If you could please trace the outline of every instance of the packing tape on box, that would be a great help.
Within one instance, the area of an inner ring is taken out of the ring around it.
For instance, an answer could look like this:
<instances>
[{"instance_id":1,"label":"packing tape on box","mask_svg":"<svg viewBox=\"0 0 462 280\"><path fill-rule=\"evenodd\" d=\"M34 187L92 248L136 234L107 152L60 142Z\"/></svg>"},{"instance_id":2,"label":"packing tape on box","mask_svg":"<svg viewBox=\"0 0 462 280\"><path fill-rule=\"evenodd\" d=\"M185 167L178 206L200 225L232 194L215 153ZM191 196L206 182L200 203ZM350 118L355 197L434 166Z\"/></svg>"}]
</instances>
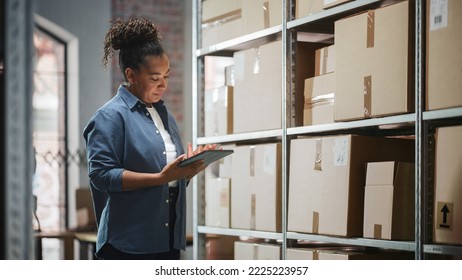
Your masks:
<instances>
[{"instance_id":1,"label":"packing tape on box","mask_svg":"<svg viewBox=\"0 0 462 280\"><path fill-rule=\"evenodd\" d=\"M335 95L334 93L327 93L329 94L325 94L313 97L314 98L307 98L305 101L304 108L305 110L314 108L315 107L332 104L334 103L334 99Z\"/></svg>"},{"instance_id":2,"label":"packing tape on box","mask_svg":"<svg viewBox=\"0 0 462 280\"><path fill-rule=\"evenodd\" d=\"M374 238L377 239L382 239L382 225L380 224L374 224Z\"/></svg>"},{"instance_id":3,"label":"packing tape on box","mask_svg":"<svg viewBox=\"0 0 462 280\"><path fill-rule=\"evenodd\" d=\"M270 27L270 23L269 6L269 2L267 1L266 0L263 4L264 21L264 28L266 29Z\"/></svg>"},{"instance_id":4,"label":"packing tape on box","mask_svg":"<svg viewBox=\"0 0 462 280\"><path fill-rule=\"evenodd\" d=\"M375 17L375 12L373 11L368 11L367 16L367 48L373 48L374 46L374 41Z\"/></svg>"},{"instance_id":5,"label":"packing tape on box","mask_svg":"<svg viewBox=\"0 0 462 280\"><path fill-rule=\"evenodd\" d=\"M313 250L313 260L319 260L319 251L317 250Z\"/></svg>"},{"instance_id":6,"label":"packing tape on box","mask_svg":"<svg viewBox=\"0 0 462 280\"><path fill-rule=\"evenodd\" d=\"M312 225L312 233L314 234L318 234L319 230L319 212L313 211L312 215L313 220Z\"/></svg>"},{"instance_id":7,"label":"packing tape on box","mask_svg":"<svg viewBox=\"0 0 462 280\"><path fill-rule=\"evenodd\" d=\"M230 201L229 196L229 189L222 189L220 193L220 207L223 208L229 208Z\"/></svg>"},{"instance_id":8,"label":"packing tape on box","mask_svg":"<svg viewBox=\"0 0 462 280\"><path fill-rule=\"evenodd\" d=\"M256 228L256 194L251 194L251 211L250 224L250 228L251 230L255 230Z\"/></svg>"},{"instance_id":9,"label":"packing tape on box","mask_svg":"<svg viewBox=\"0 0 462 280\"><path fill-rule=\"evenodd\" d=\"M322 57L322 61L321 65L320 74L323 74L327 72L327 65L329 54L329 49L330 48L326 47L321 50Z\"/></svg>"},{"instance_id":10,"label":"packing tape on box","mask_svg":"<svg viewBox=\"0 0 462 280\"><path fill-rule=\"evenodd\" d=\"M321 171L322 171L322 138L318 138L317 140L316 138L316 152L315 157L314 170Z\"/></svg>"},{"instance_id":11,"label":"packing tape on box","mask_svg":"<svg viewBox=\"0 0 462 280\"><path fill-rule=\"evenodd\" d=\"M371 115L371 95L372 91L371 86L372 88L372 78L370 75L364 77L364 87L363 91L364 97L364 116L365 118L369 118Z\"/></svg>"},{"instance_id":12,"label":"packing tape on box","mask_svg":"<svg viewBox=\"0 0 462 280\"><path fill-rule=\"evenodd\" d=\"M255 146L250 146L250 164L249 168L250 176L253 177L255 176Z\"/></svg>"},{"instance_id":13,"label":"packing tape on box","mask_svg":"<svg viewBox=\"0 0 462 280\"><path fill-rule=\"evenodd\" d=\"M253 251L252 256L253 254L253 260L258 260L259 255L258 252L259 251L258 248L258 244L253 244Z\"/></svg>"},{"instance_id":14,"label":"packing tape on box","mask_svg":"<svg viewBox=\"0 0 462 280\"><path fill-rule=\"evenodd\" d=\"M256 50L256 54L253 67L253 74L259 74L260 72L261 67L260 66L260 61L261 51L259 47L257 47Z\"/></svg>"},{"instance_id":15,"label":"packing tape on box","mask_svg":"<svg viewBox=\"0 0 462 280\"><path fill-rule=\"evenodd\" d=\"M238 10L231 11L222 15L212 18L206 21L203 21L201 26L203 30L204 29L210 28L222 25L229 22L239 19L242 17L242 13L241 9L236 9Z\"/></svg>"}]
</instances>

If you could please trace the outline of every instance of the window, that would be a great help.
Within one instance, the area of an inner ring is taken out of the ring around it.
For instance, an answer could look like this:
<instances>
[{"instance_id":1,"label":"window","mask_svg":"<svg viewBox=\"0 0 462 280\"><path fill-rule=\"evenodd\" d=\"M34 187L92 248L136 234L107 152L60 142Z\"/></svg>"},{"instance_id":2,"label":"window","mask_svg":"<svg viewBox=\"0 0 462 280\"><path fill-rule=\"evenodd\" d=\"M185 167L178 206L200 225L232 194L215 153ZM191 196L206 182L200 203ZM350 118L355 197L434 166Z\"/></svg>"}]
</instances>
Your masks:
<instances>
[{"instance_id":1,"label":"window","mask_svg":"<svg viewBox=\"0 0 462 280\"><path fill-rule=\"evenodd\" d=\"M36 221L34 228L49 232L56 232L61 230L65 227L66 215L65 207L66 203L66 129L65 125L66 113L65 107L66 91L66 45L40 28L36 28L33 35L35 51L34 76L34 88L32 105L33 109L33 144L36 155L36 169L33 182L33 194L37 198L36 211ZM52 239L48 240L43 239L43 258L60 259L60 241Z\"/></svg>"}]
</instances>

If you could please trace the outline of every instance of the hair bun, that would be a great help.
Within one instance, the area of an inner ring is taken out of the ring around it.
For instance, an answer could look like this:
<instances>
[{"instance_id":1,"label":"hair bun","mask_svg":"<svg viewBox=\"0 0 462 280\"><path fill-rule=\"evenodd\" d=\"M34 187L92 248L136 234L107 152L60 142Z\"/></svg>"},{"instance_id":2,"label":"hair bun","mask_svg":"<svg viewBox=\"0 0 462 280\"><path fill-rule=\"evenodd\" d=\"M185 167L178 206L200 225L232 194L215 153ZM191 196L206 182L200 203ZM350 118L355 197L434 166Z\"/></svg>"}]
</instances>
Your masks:
<instances>
[{"instance_id":1,"label":"hair bun","mask_svg":"<svg viewBox=\"0 0 462 280\"><path fill-rule=\"evenodd\" d=\"M129 48L134 45L150 43L160 43L161 39L157 26L150 20L143 18L136 18L125 20L119 18L115 18L110 21L112 26L107 33L104 42L104 48L105 54L103 58L103 66L107 64L108 58L113 55L113 50L119 50Z\"/></svg>"}]
</instances>

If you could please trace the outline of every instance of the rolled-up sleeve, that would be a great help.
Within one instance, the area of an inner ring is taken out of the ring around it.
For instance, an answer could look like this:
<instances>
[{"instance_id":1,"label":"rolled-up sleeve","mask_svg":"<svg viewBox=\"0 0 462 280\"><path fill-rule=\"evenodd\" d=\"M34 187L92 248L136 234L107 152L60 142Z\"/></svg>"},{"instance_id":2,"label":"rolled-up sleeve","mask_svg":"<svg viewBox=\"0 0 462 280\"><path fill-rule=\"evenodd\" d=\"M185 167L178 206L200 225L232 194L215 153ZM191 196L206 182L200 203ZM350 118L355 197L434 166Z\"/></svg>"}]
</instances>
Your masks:
<instances>
[{"instance_id":1,"label":"rolled-up sleeve","mask_svg":"<svg viewBox=\"0 0 462 280\"><path fill-rule=\"evenodd\" d=\"M124 136L120 134L123 133L123 120L115 114L109 114L103 111L97 111L84 130L84 136L86 143L86 148L88 164L88 172L92 185L100 191L105 192L122 192L122 174L124 170L122 167L123 153L123 146Z\"/></svg>"}]
</instances>

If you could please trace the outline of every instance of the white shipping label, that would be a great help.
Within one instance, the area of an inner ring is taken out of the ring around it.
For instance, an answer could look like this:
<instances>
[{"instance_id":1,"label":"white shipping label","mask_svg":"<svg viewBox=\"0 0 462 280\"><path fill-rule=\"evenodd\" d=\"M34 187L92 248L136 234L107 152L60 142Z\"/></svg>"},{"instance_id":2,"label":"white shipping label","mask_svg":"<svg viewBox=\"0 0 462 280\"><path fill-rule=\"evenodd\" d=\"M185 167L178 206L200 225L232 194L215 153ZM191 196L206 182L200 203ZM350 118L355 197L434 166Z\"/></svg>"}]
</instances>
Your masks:
<instances>
[{"instance_id":1,"label":"white shipping label","mask_svg":"<svg viewBox=\"0 0 462 280\"><path fill-rule=\"evenodd\" d=\"M276 151L275 147L265 147L264 149L263 168L264 172L270 174L270 175L274 175L275 174L276 164Z\"/></svg>"},{"instance_id":2,"label":"white shipping label","mask_svg":"<svg viewBox=\"0 0 462 280\"><path fill-rule=\"evenodd\" d=\"M442 28L446 28L448 25L448 0L431 0L430 13L430 19L429 17L430 25L430 31L431 31Z\"/></svg>"},{"instance_id":3,"label":"white shipping label","mask_svg":"<svg viewBox=\"0 0 462 280\"><path fill-rule=\"evenodd\" d=\"M349 160L349 138L344 137L346 138L341 138L335 139L335 141L333 149L334 162L334 166L345 166L348 164Z\"/></svg>"}]
</instances>

